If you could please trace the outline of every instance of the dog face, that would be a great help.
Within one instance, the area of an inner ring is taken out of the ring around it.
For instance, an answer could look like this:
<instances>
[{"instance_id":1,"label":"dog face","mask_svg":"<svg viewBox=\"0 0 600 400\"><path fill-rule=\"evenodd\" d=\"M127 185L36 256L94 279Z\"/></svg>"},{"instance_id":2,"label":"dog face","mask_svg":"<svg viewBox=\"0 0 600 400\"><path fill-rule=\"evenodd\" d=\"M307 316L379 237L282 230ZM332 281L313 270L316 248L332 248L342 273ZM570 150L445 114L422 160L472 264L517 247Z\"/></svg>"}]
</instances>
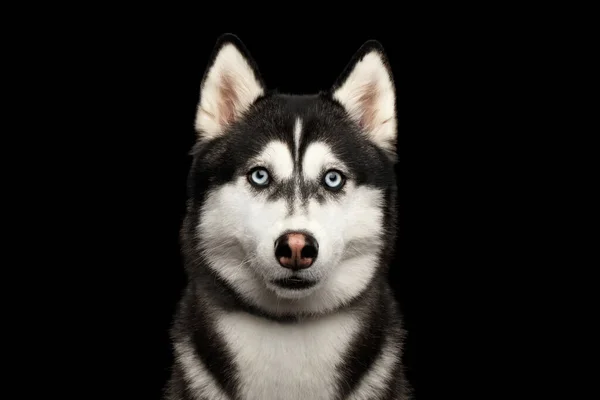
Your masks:
<instances>
[{"instance_id":1,"label":"dog face","mask_svg":"<svg viewBox=\"0 0 600 400\"><path fill-rule=\"evenodd\" d=\"M396 112L393 79L380 44L371 41L362 46L329 92L315 95L286 95L267 92L254 61L236 36L226 35L219 39L202 82L195 125L198 135L190 178L190 204L187 217L194 230L193 256L203 259L210 271L223 281L245 301L272 313L319 313L339 306L351 300L365 290L381 266L381 256L393 244L395 180L393 167L396 141Z\"/></svg>"}]
</instances>

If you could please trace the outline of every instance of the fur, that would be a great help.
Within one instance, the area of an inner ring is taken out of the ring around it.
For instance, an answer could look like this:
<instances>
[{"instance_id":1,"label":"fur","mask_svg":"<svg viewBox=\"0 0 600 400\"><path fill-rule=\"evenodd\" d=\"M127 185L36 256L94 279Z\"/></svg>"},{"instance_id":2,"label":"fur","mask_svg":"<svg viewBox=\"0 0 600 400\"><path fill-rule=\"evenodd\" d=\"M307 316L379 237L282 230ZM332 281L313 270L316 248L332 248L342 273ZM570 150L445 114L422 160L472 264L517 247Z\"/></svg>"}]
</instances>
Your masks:
<instances>
[{"instance_id":1,"label":"fur","mask_svg":"<svg viewBox=\"0 0 600 400\"><path fill-rule=\"evenodd\" d=\"M378 42L368 41L358 50L331 90L313 95L287 95L266 89L255 62L238 38L228 33L219 38L202 81L195 125L198 134L188 181L189 201L180 236L188 281L171 331L175 360L165 394L166 400L270 400L410 399L410 388L405 378L402 362L403 331L400 314L386 277L396 238L395 215L396 185L394 171L396 140L396 106L394 82L383 48ZM318 254L310 268L294 272L278 264L273 245L281 234L294 231L309 234L318 242ZM303 289L290 289L278 283L293 276L313 285ZM328 187L324 178L329 171L338 171L343 179L340 188ZM268 185L253 184L252 172L259 168L269 173Z\"/></svg>"}]
</instances>

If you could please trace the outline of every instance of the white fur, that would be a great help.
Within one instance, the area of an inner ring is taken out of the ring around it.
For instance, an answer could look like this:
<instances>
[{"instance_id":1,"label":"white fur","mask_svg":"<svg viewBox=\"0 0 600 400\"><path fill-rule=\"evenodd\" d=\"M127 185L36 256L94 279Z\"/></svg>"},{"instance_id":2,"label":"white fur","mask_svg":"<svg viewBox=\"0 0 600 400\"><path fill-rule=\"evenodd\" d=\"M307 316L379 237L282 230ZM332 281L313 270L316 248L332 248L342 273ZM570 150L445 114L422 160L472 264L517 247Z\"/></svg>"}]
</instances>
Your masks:
<instances>
[{"instance_id":1,"label":"white fur","mask_svg":"<svg viewBox=\"0 0 600 400\"><path fill-rule=\"evenodd\" d=\"M327 169L331 168L344 169L343 163L334 156L329 146L321 142L314 142L308 146L305 152L303 160L303 174L306 179L314 180L319 179L323 168Z\"/></svg>"},{"instance_id":2,"label":"white fur","mask_svg":"<svg viewBox=\"0 0 600 400\"><path fill-rule=\"evenodd\" d=\"M176 358L181 363L185 379L192 391L198 394L202 394L203 398L208 398L212 400L229 400L227 396L222 392L219 386L213 379L211 374L207 371L202 362L197 356L192 346L185 342L176 342L174 345Z\"/></svg>"},{"instance_id":3,"label":"white fur","mask_svg":"<svg viewBox=\"0 0 600 400\"><path fill-rule=\"evenodd\" d=\"M307 209L298 209L290 215L285 200L268 201L268 191L257 193L243 176L208 194L201 213L199 230L202 234L200 245L210 267L232 286L246 300L270 312L280 314L292 312L322 313L346 303L365 289L375 271L381 242L383 215L383 193L379 190L365 186L356 187L350 178L346 183L345 193L335 200L326 200L324 204L310 199ZM289 276L290 270L280 267L274 255L274 242L285 230L306 230L312 233L319 244L319 254L313 266L299 274L320 281L317 285L307 290L297 291L282 289L272 284L272 280ZM316 177L314 172L332 164L343 169L333 157L327 145L320 143L309 149L303 164L312 178ZM290 150L279 147L281 153L274 158L291 159Z\"/></svg>"},{"instance_id":4,"label":"white fur","mask_svg":"<svg viewBox=\"0 0 600 400\"><path fill-rule=\"evenodd\" d=\"M334 92L333 97L343 105L354 120L360 124L365 112L361 98L365 93L365 88L375 87L375 117L373 123L365 128L367 135L374 143L387 150L395 151L395 142L397 125L395 107L395 90L392 79L385 66L382 58L378 52L372 51L364 56L361 60L357 62L352 71L342 85Z\"/></svg>"},{"instance_id":5,"label":"white fur","mask_svg":"<svg viewBox=\"0 0 600 400\"><path fill-rule=\"evenodd\" d=\"M222 123L221 118L224 113L221 90L227 78L231 82L236 95L235 110L235 115L238 119L260 95L264 95L264 89L256 78L253 71L248 62L238 49L233 44L229 43L223 46L218 53L213 64L207 73L206 78L201 89L200 101L197 110L195 126L202 139L209 140L218 136L223 133L227 125Z\"/></svg>"},{"instance_id":6,"label":"white fur","mask_svg":"<svg viewBox=\"0 0 600 400\"><path fill-rule=\"evenodd\" d=\"M291 178L294 170L294 165L291 153L288 147L285 143L278 141L271 141L264 149L254 161L258 165L263 165L267 167L271 173L275 175L274 178L282 180Z\"/></svg>"},{"instance_id":7,"label":"white fur","mask_svg":"<svg viewBox=\"0 0 600 400\"><path fill-rule=\"evenodd\" d=\"M219 331L234 355L234 361L238 368L240 381L239 390L247 400L283 399L288 400L324 400L335 399L337 378L336 368L359 326L357 319L348 313L337 313L297 324L282 324L244 313L226 313L219 317L217 326Z\"/></svg>"},{"instance_id":8,"label":"white fur","mask_svg":"<svg viewBox=\"0 0 600 400\"><path fill-rule=\"evenodd\" d=\"M300 118L297 118L296 121L294 129L294 133L295 155L295 159L296 165L298 162L299 150L300 144L300 140L302 132L302 122Z\"/></svg>"},{"instance_id":9,"label":"white fur","mask_svg":"<svg viewBox=\"0 0 600 400\"><path fill-rule=\"evenodd\" d=\"M297 118L294 129L294 135L295 157L295 166L297 167L299 164L300 142L302 131L302 122L301 118ZM292 211L294 214L301 211L301 197L299 183L300 185L300 177L297 173L296 178L295 194L293 210Z\"/></svg>"}]
</instances>

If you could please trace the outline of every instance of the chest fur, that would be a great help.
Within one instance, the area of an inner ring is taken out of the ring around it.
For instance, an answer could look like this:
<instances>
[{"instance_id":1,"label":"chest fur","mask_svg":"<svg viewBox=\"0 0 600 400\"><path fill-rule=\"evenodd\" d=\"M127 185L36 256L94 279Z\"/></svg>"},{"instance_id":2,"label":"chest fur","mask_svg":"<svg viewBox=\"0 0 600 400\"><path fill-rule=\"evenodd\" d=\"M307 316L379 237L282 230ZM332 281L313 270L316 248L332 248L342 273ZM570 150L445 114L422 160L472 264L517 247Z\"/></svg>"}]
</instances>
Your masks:
<instances>
[{"instance_id":1,"label":"chest fur","mask_svg":"<svg viewBox=\"0 0 600 400\"><path fill-rule=\"evenodd\" d=\"M281 399L291 400L300 399L326 400L335 398L340 368L344 356L359 326L358 321L352 316L347 314L333 315L322 319L291 324L278 323L244 313L230 313L219 318L217 327L232 353L239 374L240 392L247 400Z\"/></svg>"}]
</instances>

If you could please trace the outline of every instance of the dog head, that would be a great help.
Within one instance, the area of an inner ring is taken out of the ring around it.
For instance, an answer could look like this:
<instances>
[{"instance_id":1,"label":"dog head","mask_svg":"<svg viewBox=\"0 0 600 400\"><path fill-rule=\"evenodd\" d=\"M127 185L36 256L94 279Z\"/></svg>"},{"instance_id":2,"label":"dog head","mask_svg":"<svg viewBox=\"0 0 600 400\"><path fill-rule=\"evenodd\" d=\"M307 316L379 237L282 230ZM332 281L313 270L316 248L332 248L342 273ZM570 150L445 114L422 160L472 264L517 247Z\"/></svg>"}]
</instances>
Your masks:
<instances>
[{"instance_id":1,"label":"dog head","mask_svg":"<svg viewBox=\"0 0 600 400\"><path fill-rule=\"evenodd\" d=\"M378 42L368 41L358 51L329 91L313 95L289 95L272 92L266 88L255 62L238 38L227 33L218 40L202 81L195 123L197 142L192 153L194 158L189 177L190 200L186 220L188 226L187 245L191 258L198 260L241 298L254 306L275 314L324 312L348 303L367 289L375 276L384 269L384 255L390 253L394 244L396 128L396 104L393 78L383 48ZM190 273L200 265L192 263Z\"/></svg>"}]
</instances>

